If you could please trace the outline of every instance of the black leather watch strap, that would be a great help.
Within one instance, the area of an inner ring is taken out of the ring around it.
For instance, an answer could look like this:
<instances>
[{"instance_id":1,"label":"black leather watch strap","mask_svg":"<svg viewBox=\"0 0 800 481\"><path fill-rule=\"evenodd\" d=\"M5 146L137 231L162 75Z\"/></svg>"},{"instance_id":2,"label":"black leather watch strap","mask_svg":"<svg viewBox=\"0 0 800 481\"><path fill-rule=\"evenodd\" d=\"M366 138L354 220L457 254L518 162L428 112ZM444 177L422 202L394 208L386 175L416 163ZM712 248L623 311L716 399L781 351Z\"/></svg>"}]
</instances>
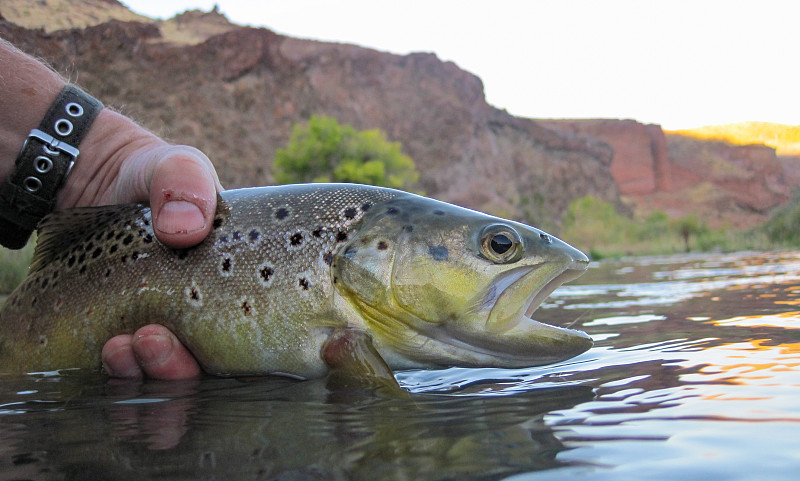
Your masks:
<instances>
[{"instance_id":1,"label":"black leather watch strap","mask_svg":"<svg viewBox=\"0 0 800 481\"><path fill-rule=\"evenodd\" d=\"M78 146L103 106L100 102L73 85L67 85L50 108L38 128L31 131L17 157L15 170L0 186L0 244L13 250L24 246L42 218L54 209L57 194L79 154Z\"/></svg>"}]
</instances>

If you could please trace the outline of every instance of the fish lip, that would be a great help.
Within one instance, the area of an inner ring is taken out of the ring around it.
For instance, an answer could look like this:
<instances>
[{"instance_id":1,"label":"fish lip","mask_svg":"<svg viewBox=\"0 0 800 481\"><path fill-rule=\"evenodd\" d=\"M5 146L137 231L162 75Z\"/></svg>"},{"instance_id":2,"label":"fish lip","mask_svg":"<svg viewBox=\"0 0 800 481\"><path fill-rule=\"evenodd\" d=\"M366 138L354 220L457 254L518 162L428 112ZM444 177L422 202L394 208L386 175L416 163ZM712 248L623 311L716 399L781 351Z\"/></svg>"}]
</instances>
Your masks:
<instances>
[{"instance_id":1,"label":"fish lip","mask_svg":"<svg viewBox=\"0 0 800 481\"><path fill-rule=\"evenodd\" d=\"M581 260L573 260L563 271L553 276L538 292L534 293L524 309L524 316L532 319L532 315L551 294L559 287L565 283L574 280L583 274L588 267L588 262Z\"/></svg>"},{"instance_id":2,"label":"fish lip","mask_svg":"<svg viewBox=\"0 0 800 481\"><path fill-rule=\"evenodd\" d=\"M450 346L459 350L471 352L482 360L471 363L461 359L460 367L471 367L522 368L550 364L567 360L583 353L593 346L593 339L585 332L578 330L546 324L529 318L525 318L515 325L513 330L537 330L540 340L551 339L555 337L561 338L561 342L549 349L544 345L535 345L528 342L526 348L526 352L514 352L505 345L505 338L501 336L491 340L495 343L490 343L485 339L477 338L469 333L460 332L447 327L442 327L440 335L436 335L431 332L427 333L431 340L441 344ZM448 367L455 364L443 363L441 367Z\"/></svg>"}]
</instances>

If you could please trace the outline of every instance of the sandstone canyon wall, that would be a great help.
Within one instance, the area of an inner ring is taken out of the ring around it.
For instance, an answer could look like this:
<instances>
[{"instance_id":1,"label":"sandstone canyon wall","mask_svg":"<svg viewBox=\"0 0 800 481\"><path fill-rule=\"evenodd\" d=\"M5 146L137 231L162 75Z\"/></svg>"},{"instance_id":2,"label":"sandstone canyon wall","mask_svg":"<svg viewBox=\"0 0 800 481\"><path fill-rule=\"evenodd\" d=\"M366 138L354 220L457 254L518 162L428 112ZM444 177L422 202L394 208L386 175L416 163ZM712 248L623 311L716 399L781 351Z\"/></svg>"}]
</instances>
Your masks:
<instances>
[{"instance_id":1,"label":"sandstone canyon wall","mask_svg":"<svg viewBox=\"0 0 800 481\"><path fill-rule=\"evenodd\" d=\"M665 211L674 218L695 213L714 227L749 228L765 220L773 209L785 203L800 186L800 157L778 157L774 148L763 145L735 145L724 142L698 139L685 135L667 134L656 124L642 124L632 120L595 119L591 120L560 120L542 121L546 126L599 139L611 146L614 151L611 170L623 199L643 216L655 209Z\"/></svg>"}]
</instances>

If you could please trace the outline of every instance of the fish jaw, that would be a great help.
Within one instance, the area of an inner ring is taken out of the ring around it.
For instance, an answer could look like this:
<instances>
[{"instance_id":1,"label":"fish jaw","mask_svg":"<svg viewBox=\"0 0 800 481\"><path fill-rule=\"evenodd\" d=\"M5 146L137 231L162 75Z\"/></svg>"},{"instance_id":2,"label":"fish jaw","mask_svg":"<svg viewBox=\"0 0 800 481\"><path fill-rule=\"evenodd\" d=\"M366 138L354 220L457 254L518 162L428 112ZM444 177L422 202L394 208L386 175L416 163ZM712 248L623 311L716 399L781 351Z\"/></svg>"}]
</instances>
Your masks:
<instances>
[{"instance_id":1,"label":"fish jaw","mask_svg":"<svg viewBox=\"0 0 800 481\"><path fill-rule=\"evenodd\" d=\"M484 329L479 331L450 327L437 336L442 342L458 346L473 357L476 366L482 365L511 368L548 364L563 361L579 355L592 347L592 338L584 332L552 325L534 320L531 316L547 297L561 285L578 277L585 272L589 261L581 254L568 264L546 264L529 267L527 271L500 294L489 312ZM521 297L526 297L525 301L520 301Z\"/></svg>"}]
</instances>

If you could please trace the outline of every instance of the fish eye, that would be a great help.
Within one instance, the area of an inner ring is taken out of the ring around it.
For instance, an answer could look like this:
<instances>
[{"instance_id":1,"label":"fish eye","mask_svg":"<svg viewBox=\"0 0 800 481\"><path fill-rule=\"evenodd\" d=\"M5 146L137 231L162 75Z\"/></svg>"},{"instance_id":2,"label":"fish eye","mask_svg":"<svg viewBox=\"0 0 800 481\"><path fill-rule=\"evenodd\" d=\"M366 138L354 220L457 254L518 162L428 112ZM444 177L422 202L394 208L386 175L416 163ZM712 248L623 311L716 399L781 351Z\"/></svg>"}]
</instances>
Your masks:
<instances>
[{"instance_id":1,"label":"fish eye","mask_svg":"<svg viewBox=\"0 0 800 481\"><path fill-rule=\"evenodd\" d=\"M520 259L523 252L523 248L520 236L512 227L500 224L493 224L484 228L480 236L481 246L483 256L495 263L501 264L515 262Z\"/></svg>"}]
</instances>

